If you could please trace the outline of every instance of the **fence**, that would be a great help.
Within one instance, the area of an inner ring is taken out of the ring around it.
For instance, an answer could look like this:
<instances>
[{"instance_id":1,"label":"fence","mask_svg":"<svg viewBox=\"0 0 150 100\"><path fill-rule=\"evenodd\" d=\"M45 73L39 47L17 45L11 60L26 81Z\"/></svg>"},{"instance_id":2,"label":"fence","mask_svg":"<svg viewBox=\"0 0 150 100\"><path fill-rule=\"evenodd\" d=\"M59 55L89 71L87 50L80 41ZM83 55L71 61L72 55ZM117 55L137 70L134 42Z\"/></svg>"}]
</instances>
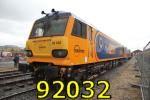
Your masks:
<instances>
[{"instance_id":1,"label":"fence","mask_svg":"<svg viewBox=\"0 0 150 100\"><path fill-rule=\"evenodd\" d=\"M150 41L144 48L142 54L136 56L137 60L137 65L139 68L139 70L141 74L141 86L142 100L150 100Z\"/></svg>"}]
</instances>

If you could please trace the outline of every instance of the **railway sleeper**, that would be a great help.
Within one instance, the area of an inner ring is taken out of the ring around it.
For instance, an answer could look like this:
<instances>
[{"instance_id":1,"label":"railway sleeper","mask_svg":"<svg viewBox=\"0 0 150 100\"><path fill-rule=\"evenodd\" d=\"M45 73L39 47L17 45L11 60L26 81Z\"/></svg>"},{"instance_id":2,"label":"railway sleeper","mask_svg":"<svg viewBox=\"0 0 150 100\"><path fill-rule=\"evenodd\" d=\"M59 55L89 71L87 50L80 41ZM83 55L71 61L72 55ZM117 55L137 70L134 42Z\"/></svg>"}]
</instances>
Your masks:
<instances>
[{"instance_id":1,"label":"railway sleeper","mask_svg":"<svg viewBox=\"0 0 150 100\"><path fill-rule=\"evenodd\" d=\"M8 86L6 86L3 90L4 92L12 90L12 87Z\"/></svg>"}]
</instances>

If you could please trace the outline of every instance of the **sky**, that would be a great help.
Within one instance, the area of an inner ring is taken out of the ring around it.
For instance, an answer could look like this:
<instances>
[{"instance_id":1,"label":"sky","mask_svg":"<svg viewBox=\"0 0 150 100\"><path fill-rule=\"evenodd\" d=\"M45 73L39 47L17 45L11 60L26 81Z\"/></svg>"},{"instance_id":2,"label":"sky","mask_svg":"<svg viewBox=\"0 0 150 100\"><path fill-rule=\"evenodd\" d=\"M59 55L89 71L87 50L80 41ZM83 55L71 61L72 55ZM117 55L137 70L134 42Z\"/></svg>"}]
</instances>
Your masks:
<instances>
[{"instance_id":1,"label":"sky","mask_svg":"<svg viewBox=\"0 0 150 100\"><path fill-rule=\"evenodd\" d=\"M82 19L96 27L99 30L105 34L111 37L120 43L128 48L132 51L137 49L141 49L142 50L145 45L150 41L150 1L148 0L0 0L0 45L17 45L21 47L25 47L26 41L27 40L33 24L35 20L41 17L43 17L44 16L40 14L43 9L45 12L51 12L51 9L54 8L59 11L64 11L71 12Z\"/></svg>"}]
</instances>

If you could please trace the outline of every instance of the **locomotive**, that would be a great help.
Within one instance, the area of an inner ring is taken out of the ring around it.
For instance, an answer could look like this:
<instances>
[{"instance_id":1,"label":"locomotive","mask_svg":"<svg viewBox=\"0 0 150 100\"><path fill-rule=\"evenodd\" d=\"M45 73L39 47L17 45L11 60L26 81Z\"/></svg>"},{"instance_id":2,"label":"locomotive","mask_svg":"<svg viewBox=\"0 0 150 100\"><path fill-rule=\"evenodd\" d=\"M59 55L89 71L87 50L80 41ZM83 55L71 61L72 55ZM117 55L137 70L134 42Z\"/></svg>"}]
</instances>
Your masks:
<instances>
[{"instance_id":1,"label":"locomotive","mask_svg":"<svg viewBox=\"0 0 150 100\"><path fill-rule=\"evenodd\" d=\"M101 32L89 24L69 12L62 12L56 11L52 8L52 13L46 13L42 10L42 14L45 14L45 16L35 21L35 22L32 29L28 39L26 43L26 52L28 58L27 60L28 64L29 62L30 68L34 73L35 80L39 81L40 80L50 80L59 79L64 81L72 79L77 81L80 82L84 80L88 79L93 75L97 75L101 73L102 71L111 69L111 68L115 67L119 64L123 63L125 59L129 58L129 50L127 49L122 45L105 34Z\"/></svg>"}]
</instances>

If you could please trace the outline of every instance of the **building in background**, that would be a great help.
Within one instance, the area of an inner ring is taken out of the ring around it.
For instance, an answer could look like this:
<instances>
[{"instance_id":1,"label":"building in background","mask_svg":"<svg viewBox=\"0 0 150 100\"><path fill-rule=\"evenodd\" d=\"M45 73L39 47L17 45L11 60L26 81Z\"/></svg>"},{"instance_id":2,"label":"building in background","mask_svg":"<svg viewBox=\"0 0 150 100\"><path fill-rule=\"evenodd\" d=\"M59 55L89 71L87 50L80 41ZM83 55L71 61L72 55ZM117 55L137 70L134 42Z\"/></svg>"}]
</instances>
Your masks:
<instances>
[{"instance_id":1,"label":"building in background","mask_svg":"<svg viewBox=\"0 0 150 100\"><path fill-rule=\"evenodd\" d=\"M131 55L134 56L141 54L143 52L140 50L136 50L132 52Z\"/></svg>"}]
</instances>

